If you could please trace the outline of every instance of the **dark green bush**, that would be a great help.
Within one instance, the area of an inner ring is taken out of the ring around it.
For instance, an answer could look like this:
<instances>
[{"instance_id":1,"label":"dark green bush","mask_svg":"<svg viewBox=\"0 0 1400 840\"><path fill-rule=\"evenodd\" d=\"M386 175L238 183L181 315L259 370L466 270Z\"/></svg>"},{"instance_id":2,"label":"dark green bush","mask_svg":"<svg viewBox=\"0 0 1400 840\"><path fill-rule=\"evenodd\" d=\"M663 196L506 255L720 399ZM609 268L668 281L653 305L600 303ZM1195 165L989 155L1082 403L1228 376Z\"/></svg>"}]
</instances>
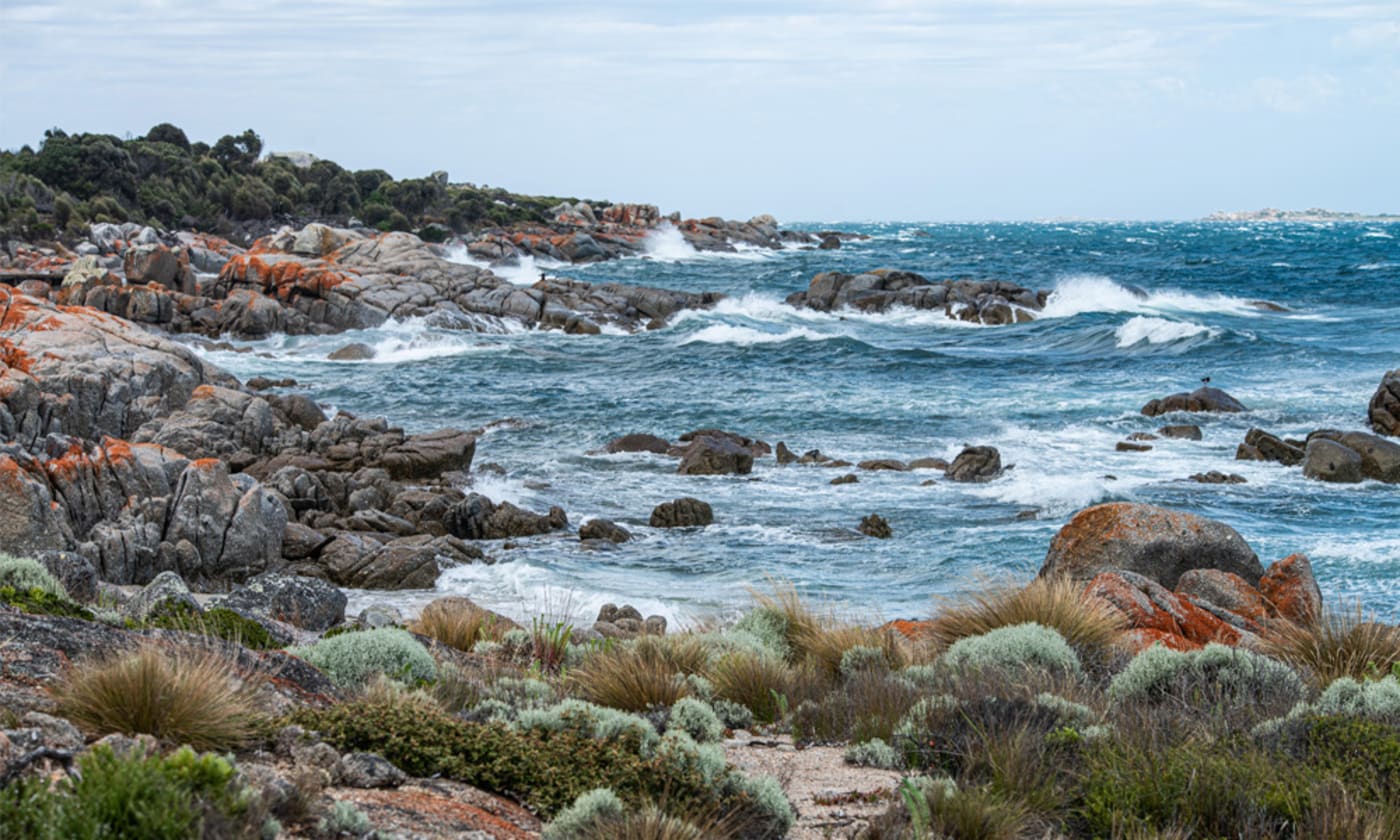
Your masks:
<instances>
[{"instance_id":1,"label":"dark green bush","mask_svg":"<svg viewBox=\"0 0 1400 840\"><path fill-rule=\"evenodd\" d=\"M91 611L69 600L37 587L21 591L11 586L0 586L0 604L8 605L26 613L93 620L94 616Z\"/></svg>"},{"instance_id":2,"label":"dark green bush","mask_svg":"<svg viewBox=\"0 0 1400 840\"><path fill-rule=\"evenodd\" d=\"M102 745L78 760L80 774L51 785L46 778L28 777L0 789L0 839L63 840L70 838L129 838L182 840L192 837L244 837L256 835L264 814L259 801L238 784L234 767L227 761L211 754L197 755L186 747L167 757L136 755L121 758Z\"/></svg>"},{"instance_id":3,"label":"dark green bush","mask_svg":"<svg viewBox=\"0 0 1400 840\"><path fill-rule=\"evenodd\" d=\"M168 606L154 614L148 619L147 626L163 629L175 630L199 634L238 643L250 649L263 650L278 647L267 630L262 625L227 608L216 607L201 613L196 612L186 604L179 602L171 602Z\"/></svg>"}]
</instances>

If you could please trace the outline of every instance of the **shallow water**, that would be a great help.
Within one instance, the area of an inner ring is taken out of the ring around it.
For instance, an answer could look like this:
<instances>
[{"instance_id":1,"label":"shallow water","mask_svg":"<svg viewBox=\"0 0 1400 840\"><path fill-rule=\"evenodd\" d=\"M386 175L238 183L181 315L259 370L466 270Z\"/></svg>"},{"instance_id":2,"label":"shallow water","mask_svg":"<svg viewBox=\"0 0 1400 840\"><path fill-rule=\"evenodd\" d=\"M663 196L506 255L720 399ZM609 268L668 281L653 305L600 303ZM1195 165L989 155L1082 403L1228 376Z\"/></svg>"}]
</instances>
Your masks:
<instances>
[{"instance_id":1,"label":"shallow water","mask_svg":"<svg viewBox=\"0 0 1400 840\"><path fill-rule=\"evenodd\" d=\"M573 336L537 331L484 334L440 330L415 321L331 337L278 337L254 344L257 354L210 352L208 358L239 376L292 376L323 404L365 415L382 415L412 431L520 418L524 427L493 432L479 442L476 462L501 464L506 476L481 475L475 490L539 510L562 504L574 526L596 515L622 522L638 539L609 552L582 549L574 536L537 537L511 550L488 548L501 562L448 570L435 593L352 593L352 609L380 600L412 610L439 593L460 593L513 614L571 608L582 616L611 600L684 621L740 606L769 576L789 580L808 593L837 600L867 619L927 615L931 596L963 590L991 578L1033 576L1054 533L1082 506L1113 500L1150 502L1218 518L1237 528L1266 564L1298 550L1311 556L1327 598L1354 600L1393 620L1400 616L1400 487L1371 482L1343 487L1307 481L1295 467L1232 460L1235 448L1252 425L1289 437L1323 427L1364 429L1366 404L1386 370L1400 367L1400 224L1089 223L828 225L871 235L838 251L746 251L732 255L695 255L675 236L657 237L649 256L584 267L522 266L510 279L529 283L544 269L584 279L725 292L731 296L712 311L681 313L666 329L635 335ZM993 444L1015 468L989 485L955 485L932 473L861 473L857 485L829 486L838 471L757 462L751 477L682 477L663 456L590 454L612 437L639 430L669 437L713 426L850 460L956 455L964 444ZM856 271L880 267L911 269L930 277L996 278L1055 291L1042 319L1024 325L985 327L951 321L938 312L833 315L793 310L780 302L822 270ZM1204 375L1248 405L1248 414L1145 418L1137 411L1148 399L1196 387ZM706 499L715 507L717 523L701 532L665 532L645 525L653 505L684 494ZM1115 442L1170 422L1198 423L1204 441L1155 440L1149 453L1118 453ZM380 355L370 362L328 363L327 353L353 340L375 345ZM896 536L886 541L859 538L850 530L870 511L888 518ZM1210 469L1243 474L1249 484L1207 486L1184 479ZM1259 299L1281 304L1287 312L1262 311Z\"/></svg>"}]
</instances>

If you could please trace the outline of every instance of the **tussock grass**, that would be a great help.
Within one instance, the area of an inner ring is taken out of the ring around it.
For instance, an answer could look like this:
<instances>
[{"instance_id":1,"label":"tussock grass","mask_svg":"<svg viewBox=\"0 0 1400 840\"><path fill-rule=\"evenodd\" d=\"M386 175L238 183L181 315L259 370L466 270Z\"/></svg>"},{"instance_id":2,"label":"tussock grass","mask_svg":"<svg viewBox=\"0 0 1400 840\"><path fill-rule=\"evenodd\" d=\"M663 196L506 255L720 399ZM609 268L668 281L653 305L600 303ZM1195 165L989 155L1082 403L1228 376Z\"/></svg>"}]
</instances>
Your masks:
<instances>
[{"instance_id":1,"label":"tussock grass","mask_svg":"<svg viewBox=\"0 0 1400 840\"><path fill-rule=\"evenodd\" d=\"M102 658L78 663L62 676L52 689L61 714L95 734L120 733L130 735L145 733L172 744L187 744L199 750L230 750L246 745L256 736L264 719L257 704L257 686L240 676L232 660L216 649L192 647L166 648L152 641Z\"/></svg>"},{"instance_id":2,"label":"tussock grass","mask_svg":"<svg viewBox=\"0 0 1400 840\"><path fill-rule=\"evenodd\" d=\"M633 648L640 656L663 664L674 672L686 675L703 674L714 657L713 649L704 639L692 634L686 633L666 636L640 636L632 642Z\"/></svg>"},{"instance_id":3,"label":"tussock grass","mask_svg":"<svg viewBox=\"0 0 1400 840\"><path fill-rule=\"evenodd\" d=\"M499 621L496 615L462 598L443 598L432 602L425 607L419 617L408 625L408 629L415 633L432 638L455 649L469 652L478 641L485 640L496 642L511 628L506 622Z\"/></svg>"},{"instance_id":4,"label":"tussock grass","mask_svg":"<svg viewBox=\"0 0 1400 840\"><path fill-rule=\"evenodd\" d=\"M1056 630L1085 660L1104 661L1110 657L1126 628L1120 615L1099 601L1083 598L1083 586L1066 577L1036 578L1026 586L991 585L957 600L945 601L932 621L929 634L931 642L941 649L963 638L978 636L1002 627L1033 623Z\"/></svg>"},{"instance_id":5,"label":"tussock grass","mask_svg":"<svg viewBox=\"0 0 1400 840\"><path fill-rule=\"evenodd\" d=\"M569 673L568 681L579 697L598 705L630 712L639 712L660 706L670 706L690 692L682 675L652 647L640 649L630 645L616 645L596 652L584 660L583 664Z\"/></svg>"},{"instance_id":6,"label":"tussock grass","mask_svg":"<svg viewBox=\"0 0 1400 840\"><path fill-rule=\"evenodd\" d=\"M1359 603L1352 609L1327 612L1315 622L1304 624L1280 622L1270 628L1264 637L1264 652L1291 665L1303 673L1319 688L1340 677L1347 676L1360 679L1385 675L1400 661L1400 626L1383 624L1365 615Z\"/></svg>"},{"instance_id":7,"label":"tussock grass","mask_svg":"<svg viewBox=\"0 0 1400 840\"><path fill-rule=\"evenodd\" d=\"M772 593L752 592L758 610L771 615L780 629L786 660L797 666L810 661L820 670L833 677L839 675L843 654L855 647L873 648L882 651L890 668L900 668L909 661L903 637L892 629L864 626L843 620L831 609L818 609L809 604L790 583L771 582Z\"/></svg>"},{"instance_id":8,"label":"tussock grass","mask_svg":"<svg viewBox=\"0 0 1400 840\"><path fill-rule=\"evenodd\" d=\"M788 696L791 686L790 670L785 662L772 655L749 651L736 651L723 656L713 663L705 675L712 683L716 697L738 703L749 709L758 723L771 723L779 717L781 704Z\"/></svg>"}]
</instances>

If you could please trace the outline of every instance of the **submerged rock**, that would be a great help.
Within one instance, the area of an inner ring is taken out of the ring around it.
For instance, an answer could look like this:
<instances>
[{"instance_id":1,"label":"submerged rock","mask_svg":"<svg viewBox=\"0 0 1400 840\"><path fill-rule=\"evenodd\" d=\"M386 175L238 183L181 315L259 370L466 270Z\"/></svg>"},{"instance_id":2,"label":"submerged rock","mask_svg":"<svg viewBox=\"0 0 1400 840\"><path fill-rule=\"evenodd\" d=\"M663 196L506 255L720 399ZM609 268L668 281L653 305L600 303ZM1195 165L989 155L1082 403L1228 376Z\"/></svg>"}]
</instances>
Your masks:
<instances>
[{"instance_id":1,"label":"submerged rock","mask_svg":"<svg viewBox=\"0 0 1400 840\"><path fill-rule=\"evenodd\" d=\"M1232 396L1219 388L1205 386L1188 393L1184 392L1149 401L1141 410L1142 415L1157 416L1173 412L1212 412L1235 413L1246 411L1246 407Z\"/></svg>"}]
</instances>

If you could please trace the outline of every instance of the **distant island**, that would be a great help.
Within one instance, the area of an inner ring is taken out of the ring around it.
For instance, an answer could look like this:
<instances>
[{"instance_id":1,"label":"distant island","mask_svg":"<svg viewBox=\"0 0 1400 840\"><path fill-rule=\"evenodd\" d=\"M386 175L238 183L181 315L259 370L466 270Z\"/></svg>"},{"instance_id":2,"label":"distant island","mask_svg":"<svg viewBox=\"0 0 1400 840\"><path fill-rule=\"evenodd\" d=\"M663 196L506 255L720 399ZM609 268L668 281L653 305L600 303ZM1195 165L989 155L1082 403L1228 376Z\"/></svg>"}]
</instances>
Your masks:
<instances>
[{"instance_id":1,"label":"distant island","mask_svg":"<svg viewBox=\"0 0 1400 840\"><path fill-rule=\"evenodd\" d=\"M1287 222L1370 221L1400 221L1400 215L1390 214L1369 214L1335 211L1318 208L1312 208L1304 210L1282 210L1274 208L1264 208L1259 210L1243 211L1215 211L1205 218L1206 221L1278 221Z\"/></svg>"}]
</instances>

